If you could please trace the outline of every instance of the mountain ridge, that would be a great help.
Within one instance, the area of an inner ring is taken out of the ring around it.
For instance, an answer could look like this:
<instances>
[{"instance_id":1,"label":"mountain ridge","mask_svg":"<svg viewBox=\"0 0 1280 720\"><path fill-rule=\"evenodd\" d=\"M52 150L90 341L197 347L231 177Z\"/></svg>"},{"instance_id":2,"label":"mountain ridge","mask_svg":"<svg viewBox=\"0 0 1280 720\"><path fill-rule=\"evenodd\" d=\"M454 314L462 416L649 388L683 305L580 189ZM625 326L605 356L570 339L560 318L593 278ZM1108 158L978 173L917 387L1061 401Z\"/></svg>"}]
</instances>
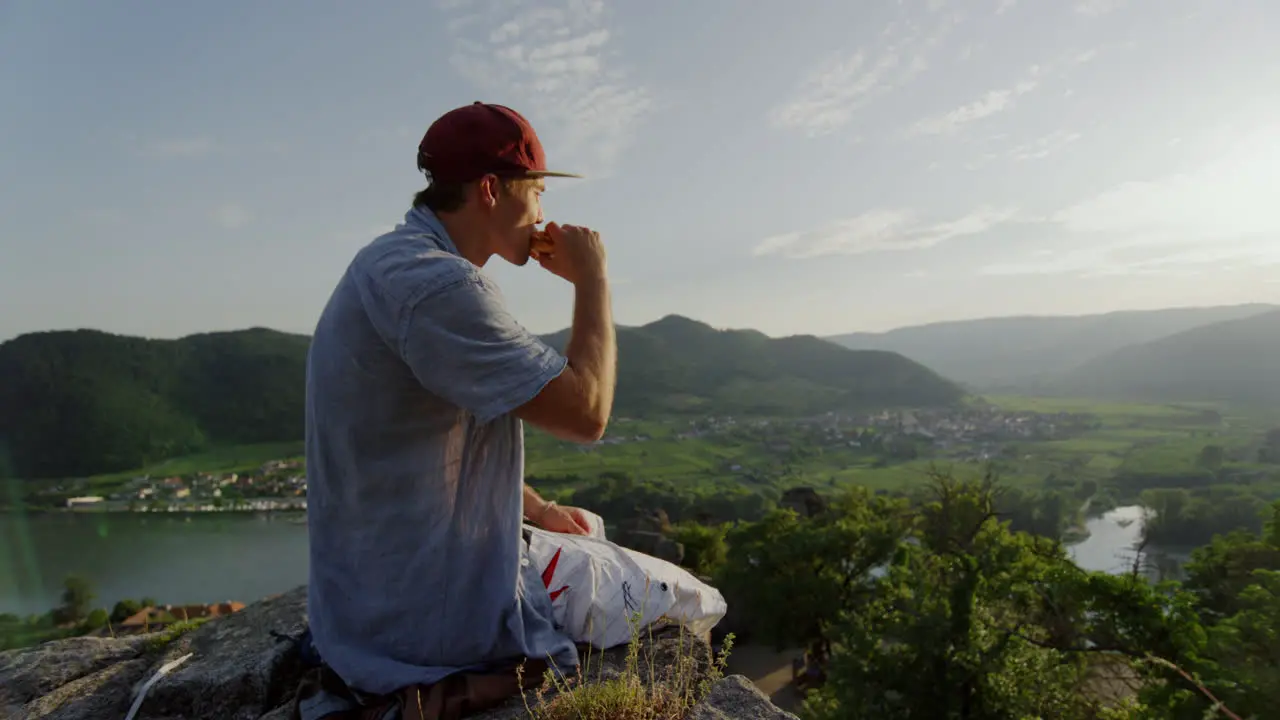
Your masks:
<instances>
[{"instance_id":1,"label":"mountain ridge","mask_svg":"<svg viewBox=\"0 0 1280 720\"><path fill-rule=\"evenodd\" d=\"M175 339L148 339L89 329L34 332L0 343L0 476L57 478L128 470L156 461L225 444L291 441L302 439L307 335L255 327L239 330L196 333ZM891 352L849 350L813 336L769 337L755 330L720 330L677 314L643 326L618 328L619 376L614 415L699 414L790 415L887 406L936 406L958 402L964 391L928 368ZM563 350L568 330L541 336Z\"/></svg>"},{"instance_id":2,"label":"mountain ridge","mask_svg":"<svg viewBox=\"0 0 1280 720\"><path fill-rule=\"evenodd\" d=\"M845 333L824 338L852 349L882 349L897 352L959 382L985 390L1000 389L1027 390L1085 363L1129 345L1143 343L1216 322L1251 316L1277 310L1280 306L1263 302L1233 305L1165 308L1154 310L1120 310L1094 314L1070 315L1018 315L947 321L904 327L878 333Z\"/></svg>"},{"instance_id":3,"label":"mountain ridge","mask_svg":"<svg viewBox=\"0 0 1280 720\"><path fill-rule=\"evenodd\" d=\"M1046 383L1045 390L1061 393L1104 395L1142 400L1222 402L1252 406L1280 403L1280 308L1269 312L1199 326L1151 341L1130 345L1085 363Z\"/></svg>"}]
</instances>

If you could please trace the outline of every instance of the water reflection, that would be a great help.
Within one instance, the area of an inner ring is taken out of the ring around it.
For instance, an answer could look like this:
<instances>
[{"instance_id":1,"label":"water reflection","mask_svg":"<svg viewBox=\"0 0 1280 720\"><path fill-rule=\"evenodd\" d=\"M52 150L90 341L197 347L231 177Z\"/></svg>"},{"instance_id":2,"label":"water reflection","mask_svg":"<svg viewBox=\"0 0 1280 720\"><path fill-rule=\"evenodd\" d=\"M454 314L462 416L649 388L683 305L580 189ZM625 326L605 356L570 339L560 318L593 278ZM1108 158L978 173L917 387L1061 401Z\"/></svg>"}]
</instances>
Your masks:
<instances>
[{"instance_id":1,"label":"water reflection","mask_svg":"<svg viewBox=\"0 0 1280 720\"><path fill-rule=\"evenodd\" d=\"M1141 537L1144 515L1142 506L1123 506L1111 510L1099 517L1089 519L1086 523L1089 534L1087 539L1069 547L1070 554L1077 564L1087 570L1114 573L1124 572L1132 568L1135 555L1135 548Z\"/></svg>"},{"instance_id":2,"label":"water reflection","mask_svg":"<svg viewBox=\"0 0 1280 720\"><path fill-rule=\"evenodd\" d=\"M0 515L0 613L41 614L59 603L64 579L73 574L88 578L97 593L94 605L109 608L120 599L151 596L163 603L190 604L232 600L248 602L306 583L308 563L307 526L294 523L288 515L247 514L163 515L120 513L50 513L18 517Z\"/></svg>"},{"instance_id":3,"label":"water reflection","mask_svg":"<svg viewBox=\"0 0 1280 720\"><path fill-rule=\"evenodd\" d=\"M1087 539L1069 547L1070 554L1077 564L1086 570L1119 573L1132 571L1135 561L1139 559L1141 572L1152 580L1181 579L1183 563L1187 560L1189 553L1178 549L1155 547L1147 547L1140 558L1136 548L1141 540L1147 510L1139 505L1118 507L1098 517L1089 519L1086 524L1089 534Z\"/></svg>"}]
</instances>

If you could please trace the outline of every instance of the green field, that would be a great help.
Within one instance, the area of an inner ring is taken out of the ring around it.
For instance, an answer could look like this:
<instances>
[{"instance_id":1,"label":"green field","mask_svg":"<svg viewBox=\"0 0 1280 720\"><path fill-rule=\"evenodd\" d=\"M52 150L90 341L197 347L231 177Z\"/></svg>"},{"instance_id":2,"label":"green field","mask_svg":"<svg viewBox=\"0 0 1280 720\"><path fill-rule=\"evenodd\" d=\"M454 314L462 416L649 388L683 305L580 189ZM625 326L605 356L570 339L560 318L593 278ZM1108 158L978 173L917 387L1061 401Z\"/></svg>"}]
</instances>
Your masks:
<instances>
[{"instance_id":1,"label":"green field","mask_svg":"<svg viewBox=\"0 0 1280 720\"><path fill-rule=\"evenodd\" d=\"M692 488L735 487L776 491L797 485L832 487L855 484L885 490L906 488L925 481L932 466L976 476L987 467L967 447L927 448L915 459L892 459L837 443L815 441L811 432L785 420L775 420L763 429L745 421L695 437L680 437L695 428L687 418L647 420L621 419L612 422L605 442L587 447L560 441L532 427L526 430L526 474L543 484L568 489L590 483L603 474L626 475L639 482L667 482ZM1204 472L1199 464L1205 445L1218 445L1225 451L1224 471L1252 473L1254 487L1280 496L1280 466L1256 463L1261 434L1269 427L1265 421L1210 406L1097 402L1067 398L992 396L983 400L1009 412L1086 414L1092 426L1059 440L999 442L999 454L991 458L1005 483L1030 489L1045 486L1066 487L1089 479L1104 485L1118 478L1183 478ZM302 442L237 446L174 459L136 470L88 478L86 490L104 494L136 475L166 476L206 472L241 472L255 469L268 460L299 457L303 451Z\"/></svg>"},{"instance_id":2,"label":"green field","mask_svg":"<svg viewBox=\"0 0 1280 720\"><path fill-rule=\"evenodd\" d=\"M88 479L88 487L96 492L107 492L134 477L145 475L153 477L179 476L203 472L219 472L224 473L243 472L255 469L272 460L297 458L303 454L304 446L302 442L272 443L232 446L201 453L174 458L131 471L94 476Z\"/></svg>"},{"instance_id":3,"label":"green field","mask_svg":"<svg viewBox=\"0 0 1280 720\"><path fill-rule=\"evenodd\" d=\"M572 476L588 479L606 472L625 473L639 480L662 480L693 483L712 482L781 489L793 485L835 486L853 484L888 490L908 487L925 481L932 466L978 475L986 464L965 458L966 447L956 447L913 460L887 463L866 455L840 449L800 447L798 452L772 452L762 441L726 434L691 440L675 439L682 422L614 422L609 435L619 437L649 436L648 441L580 448L532 430L528 436L528 474L539 477ZM1280 467L1260 465L1253 461L1261 434L1269 426L1250 417L1233 417L1227 409L1210 406L1094 402L1076 399L997 396L985 399L1001 409L1017 412L1089 414L1095 421L1093 427L1063 440L1006 442L1003 453L994 459L1004 483L1031 489L1048 484L1063 486L1090 479L1104 484L1119 474L1175 477L1197 472L1200 455L1206 445L1220 445L1227 453L1224 469L1280 473ZM1280 476L1271 483L1280 495Z\"/></svg>"}]
</instances>

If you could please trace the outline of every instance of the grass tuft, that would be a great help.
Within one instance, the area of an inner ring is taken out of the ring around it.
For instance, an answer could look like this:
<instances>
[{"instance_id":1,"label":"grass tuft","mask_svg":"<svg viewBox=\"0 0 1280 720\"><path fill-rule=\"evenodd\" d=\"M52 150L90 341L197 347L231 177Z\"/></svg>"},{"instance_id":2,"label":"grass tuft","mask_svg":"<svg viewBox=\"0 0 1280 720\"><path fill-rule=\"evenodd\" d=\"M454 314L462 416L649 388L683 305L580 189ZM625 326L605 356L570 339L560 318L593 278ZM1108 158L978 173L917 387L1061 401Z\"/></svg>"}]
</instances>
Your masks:
<instances>
[{"instance_id":1,"label":"grass tuft","mask_svg":"<svg viewBox=\"0 0 1280 720\"><path fill-rule=\"evenodd\" d=\"M631 636L621 671L608 677L604 674L603 659L597 665L595 678L591 677L591 653L571 677L549 670L544 673L542 685L535 691L533 704L525 695L525 707L530 716L538 720L680 720L698 703L723 676L732 642L732 636L727 637L718 658L708 647L706 658L699 657L698 649L703 643L694 642L683 625L675 622L678 638L675 658L655 658L652 625L647 628L649 652L642 663L640 652L641 638L640 611L628 617Z\"/></svg>"},{"instance_id":2,"label":"grass tuft","mask_svg":"<svg viewBox=\"0 0 1280 720\"><path fill-rule=\"evenodd\" d=\"M154 634L145 641L145 649L149 652L159 652L181 636L197 628L212 619L209 616L176 622L171 624L163 630Z\"/></svg>"}]
</instances>

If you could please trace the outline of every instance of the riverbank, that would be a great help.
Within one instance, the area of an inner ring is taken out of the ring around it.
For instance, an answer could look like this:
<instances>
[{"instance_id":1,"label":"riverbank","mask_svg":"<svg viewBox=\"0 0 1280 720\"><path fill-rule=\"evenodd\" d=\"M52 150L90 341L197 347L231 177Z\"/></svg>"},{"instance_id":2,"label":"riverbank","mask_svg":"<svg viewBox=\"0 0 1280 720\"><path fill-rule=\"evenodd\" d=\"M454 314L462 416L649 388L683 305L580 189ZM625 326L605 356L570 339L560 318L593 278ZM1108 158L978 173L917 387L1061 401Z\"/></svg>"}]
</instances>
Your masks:
<instances>
[{"instance_id":1,"label":"riverbank","mask_svg":"<svg viewBox=\"0 0 1280 720\"><path fill-rule=\"evenodd\" d=\"M131 507L126 503L111 501L66 507L30 506L25 505L0 507L0 515L15 514L33 515L52 514L92 515L97 514L132 514L145 515L168 514L204 514L265 513L296 514L306 516L306 500L284 500L270 499L249 501L233 505L221 506L193 503L188 504L182 503L168 504L161 506Z\"/></svg>"},{"instance_id":2,"label":"riverbank","mask_svg":"<svg viewBox=\"0 0 1280 720\"><path fill-rule=\"evenodd\" d=\"M164 603L187 604L233 599L248 602L307 582L309 547L305 511L133 512L93 512L56 510L37 514L18 513L0 514L0 576L7 581L0 585L0 613L39 614L59 604L63 581L71 574L86 577L96 589L100 606L113 604L119 599L150 596ZM1132 566L1133 547L1140 537L1142 508L1128 505L1087 521L1088 538L1069 547L1073 558L1084 569L1120 572Z\"/></svg>"}]
</instances>

